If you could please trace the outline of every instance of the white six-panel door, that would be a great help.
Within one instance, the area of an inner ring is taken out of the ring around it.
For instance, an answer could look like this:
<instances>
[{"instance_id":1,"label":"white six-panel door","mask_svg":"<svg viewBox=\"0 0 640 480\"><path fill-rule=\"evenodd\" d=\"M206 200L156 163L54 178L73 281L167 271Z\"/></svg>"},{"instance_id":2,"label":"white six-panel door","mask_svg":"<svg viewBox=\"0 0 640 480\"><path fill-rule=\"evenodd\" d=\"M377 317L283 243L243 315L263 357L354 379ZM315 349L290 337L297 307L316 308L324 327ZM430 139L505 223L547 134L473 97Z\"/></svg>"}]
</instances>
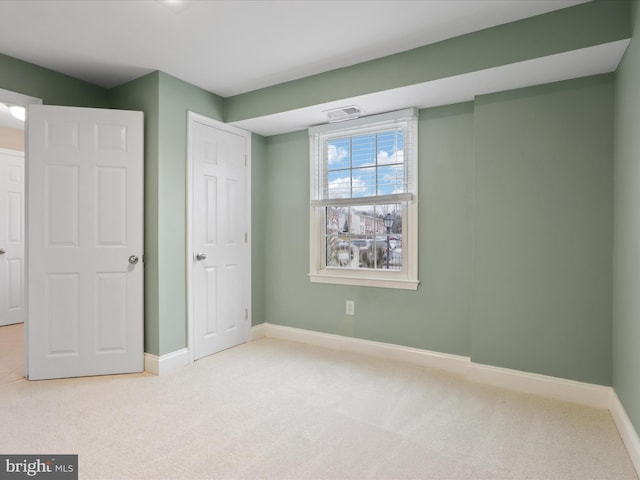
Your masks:
<instances>
[{"instance_id":1,"label":"white six-panel door","mask_svg":"<svg viewBox=\"0 0 640 480\"><path fill-rule=\"evenodd\" d=\"M191 321L193 325L193 358L197 359L244 342L247 336L250 287L250 250L248 240L249 211L247 201L247 151L250 139L249 133L223 125L199 115L189 114L190 163L192 168L191 191L192 242L191 295Z\"/></svg>"},{"instance_id":2,"label":"white six-panel door","mask_svg":"<svg viewBox=\"0 0 640 480\"><path fill-rule=\"evenodd\" d=\"M24 322L24 193L25 189L24 180L24 152L0 149L0 326Z\"/></svg>"},{"instance_id":3,"label":"white six-panel door","mask_svg":"<svg viewBox=\"0 0 640 480\"><path fill-rule=\"evenodd\" d=\"M143 117L141 112L46 106L29 106L28 145L28 342L28 379L37 379L136 372L143 371Z\"/></svg>"}]
</instances>

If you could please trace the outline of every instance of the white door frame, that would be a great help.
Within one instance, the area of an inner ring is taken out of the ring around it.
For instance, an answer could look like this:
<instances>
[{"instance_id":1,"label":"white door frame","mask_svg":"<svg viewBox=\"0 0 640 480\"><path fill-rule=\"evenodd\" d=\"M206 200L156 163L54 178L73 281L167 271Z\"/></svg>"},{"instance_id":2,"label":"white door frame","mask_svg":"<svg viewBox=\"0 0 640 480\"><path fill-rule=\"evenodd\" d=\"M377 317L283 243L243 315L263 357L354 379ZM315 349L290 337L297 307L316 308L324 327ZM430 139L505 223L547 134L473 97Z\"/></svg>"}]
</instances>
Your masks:
<instances>
[{"instance_id":1,"label":"white door frame","mask_svg":"<svg viewBox=\"0 0 640 480\"><path fill-rule=\"evenodd\" d=\"M26 95L16 92L0 88L0 101L5 102L5 101L15 105L18 105L26 107L31 104L43 104L43 99ZM26 131L26 123L25 125L25 133Z\"/></svg>"},{"instance_id":2,"label":"white door frame","mask_svg":"<svg viewBox=\"0 0 640 480\"><path fill-rule=\"evenodd\" d=\"M29 279L28 275L29 259L28 239L29 223L28 210L29 194L28 181L27 183L29 164L28 141L27 137L28 125L28 116L24 128L25 135L24 156L24 164L25 168L24 172L25 192L24 221L24 292L24 325L27 326L29 318L28 303L28 291ZM0 101L5 101L15 105L19 105L25 107L32 104L37 105L43 104L43 99L26 95L16 92L3 89L0 89ZM28 370L28 328L24 328L24 374L26 378Z\"/></svg>"},{"instance_id":3,"label":"white door frame","mask_svg":"<svg viewBox=\"0 0 640 480\"><path fill-rule=\"evenodd\" d=\"M194 363L194 351L195 323L193 318L194 304L192 279L194 254L192 245L193 213L192 197L193 191L193 152L191 142L193 135L193 125L196 121L208 124L217 129L244 137L246 142L246 159L247 163L245 171L245 199L247 207L247 247L249 254L245 273L248 280L246 288L246 294L248 314L245 323L245 341L249 341L251 337L252 311L251 260L251 253L252 249L251 236L251 132L239 128L188 110L186 174L187 181L186 192L187 216L186 241L186 278L187 300L187 344L189 363Z\"/></svg>"}]
</instances>

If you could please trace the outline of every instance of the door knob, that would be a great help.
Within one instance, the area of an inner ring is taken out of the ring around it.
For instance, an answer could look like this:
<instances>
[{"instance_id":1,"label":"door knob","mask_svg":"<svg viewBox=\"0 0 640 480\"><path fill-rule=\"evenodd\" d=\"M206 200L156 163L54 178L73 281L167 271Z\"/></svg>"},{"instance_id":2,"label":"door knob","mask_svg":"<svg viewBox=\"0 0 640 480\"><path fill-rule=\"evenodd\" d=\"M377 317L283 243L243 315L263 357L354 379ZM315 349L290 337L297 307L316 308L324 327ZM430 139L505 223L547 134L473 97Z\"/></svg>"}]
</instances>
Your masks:
<instances>
[{"instance_id":1,"label":"door knob","mask_svg":"<svg viewBox=\"0 0 640 480\"><path fill-rule=\"evenodd\" d=\"M206 254L201 252L198 252L195 256L195 257L197 261L201 261L206 259Z\"/></svg>"},{"instance_id":2,"label":"door knob","mask_svg":"<svg viewBox=\"0 0 640 480\"><path fill-rule=\"evenodd\" d=\"M6 252L6 250L5 249L0 247L0 255L5 254Z\"/></svg>"},{"instance_id":3,"label":"door knob","mask_svg":"<svg viewBox=\"0 0 640 480\"><path fill-rule=\"evenodd\" d=\"M134 265L138 263L139 261L139 260L138 256L134 255L131 255L128 260L130 264Z\"/></svg>"}]
</instances>

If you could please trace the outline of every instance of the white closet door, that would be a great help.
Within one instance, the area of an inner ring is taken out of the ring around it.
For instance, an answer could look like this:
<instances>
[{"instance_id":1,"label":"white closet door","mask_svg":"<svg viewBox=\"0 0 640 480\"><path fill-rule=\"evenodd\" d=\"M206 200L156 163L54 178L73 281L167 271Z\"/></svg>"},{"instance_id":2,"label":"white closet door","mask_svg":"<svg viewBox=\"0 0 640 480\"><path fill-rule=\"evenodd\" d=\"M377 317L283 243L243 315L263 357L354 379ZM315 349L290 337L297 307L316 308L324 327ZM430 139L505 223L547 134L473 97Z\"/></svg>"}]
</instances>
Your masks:
<instances>
[{"instance_id":1,"label":"white closet door","mask_svg":"<svg viewBox=\"0 0 640 480\"><path fill-rule=\"evenodd\" d=\"M192 115L190 119L190 146L192 170L192 212L193 218L192 247L194 254L192 272L192 281L194 337L193 356L197 359L242 343L246 340L248 317L248 296L250 281L248 270L250 255L247 236L248 227L247 182L247 144L250 138L248 133L228 126L222 126L212 120Z\"/></svg>"}]
</instances>

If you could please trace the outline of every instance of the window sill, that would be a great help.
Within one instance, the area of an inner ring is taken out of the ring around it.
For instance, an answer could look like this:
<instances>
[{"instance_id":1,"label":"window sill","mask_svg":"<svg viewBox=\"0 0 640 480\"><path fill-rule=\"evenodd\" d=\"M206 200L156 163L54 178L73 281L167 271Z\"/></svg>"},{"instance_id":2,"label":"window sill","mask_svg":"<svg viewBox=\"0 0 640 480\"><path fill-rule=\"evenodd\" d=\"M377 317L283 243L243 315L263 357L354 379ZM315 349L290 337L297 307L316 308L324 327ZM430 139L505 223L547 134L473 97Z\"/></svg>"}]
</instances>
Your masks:
<instances>
[{"instance_id":1,"label":"window sill","mask_svg":"<svg viewBox=\"0 0 640 480\"><path fill-rule=\"evenodd\" d=\"M347 285L369 287L386 288L410 290L417 290L419 284L419 280L409 280L402 278L383 278L361 277L357 277L345 275L327 274L312 273L308 275L311 282L316 283Z\"/></svg>"}]
</instances>

